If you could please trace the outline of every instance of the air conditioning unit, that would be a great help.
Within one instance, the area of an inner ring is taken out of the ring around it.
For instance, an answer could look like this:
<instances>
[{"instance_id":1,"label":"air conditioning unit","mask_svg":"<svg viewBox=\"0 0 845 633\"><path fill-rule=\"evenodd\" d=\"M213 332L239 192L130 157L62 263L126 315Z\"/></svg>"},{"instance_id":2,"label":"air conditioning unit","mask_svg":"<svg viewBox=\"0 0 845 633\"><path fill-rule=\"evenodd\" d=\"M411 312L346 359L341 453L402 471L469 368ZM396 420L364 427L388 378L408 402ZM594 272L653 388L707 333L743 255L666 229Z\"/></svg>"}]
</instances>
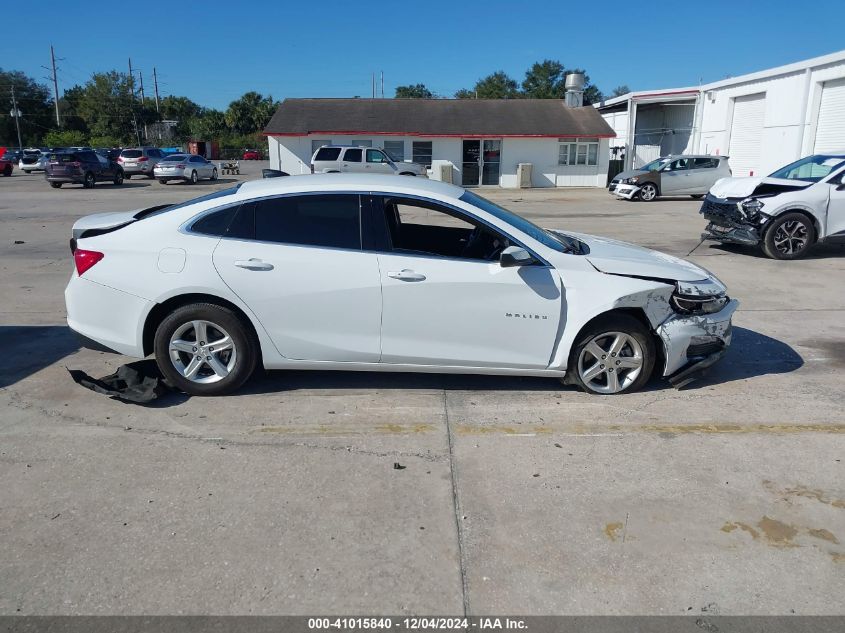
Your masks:
<instances>
[{"instance_id":1,"label":"air conditioning unit","mask_svg":"<svg viewBox=\"0 0 845 633\"><path fill-rule=\"evenodd\" d=\"M452 162L444 161L438 163L437 166L438 171L437 172L436 179L448 183L453 183L453 176L452 178L453 171L453 167L451 163Z\"/></svg>"},{"instance_id":2,"label":"air conditioning unit","mask_svg":"<svg viewBox=\"0 0 845 633\"><path fill-rule=\"evenodd\" d=\"M518 187L521 188L532 188L532 171L533 165L530 163L518 163L517 173Z\"/></svg>"}]
</instances>

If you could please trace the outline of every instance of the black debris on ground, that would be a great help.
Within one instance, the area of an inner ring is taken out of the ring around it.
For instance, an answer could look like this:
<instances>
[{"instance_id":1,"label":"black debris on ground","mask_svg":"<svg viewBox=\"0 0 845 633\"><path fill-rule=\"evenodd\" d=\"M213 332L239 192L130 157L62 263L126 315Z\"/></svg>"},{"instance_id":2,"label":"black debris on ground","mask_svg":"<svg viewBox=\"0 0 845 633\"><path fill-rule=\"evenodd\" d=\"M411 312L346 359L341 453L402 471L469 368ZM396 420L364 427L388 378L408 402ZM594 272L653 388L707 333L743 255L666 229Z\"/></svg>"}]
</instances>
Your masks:
<instances>
[{"instance_id":1,"label":"black debris on ground","mask_svg":"<svg viewBox=\"0 0 845 633\"><path fill-rule=\"evenodd\" d=\"M154 360L142 360L120 366L115 373L98 379L92 377L80 370L67 369L73 380L78 384L92 391L103 394L120 401L136 403L149 403L167 394L178 392L175 388L167 383L161 374Z\"/></svg>"}]
</instances>

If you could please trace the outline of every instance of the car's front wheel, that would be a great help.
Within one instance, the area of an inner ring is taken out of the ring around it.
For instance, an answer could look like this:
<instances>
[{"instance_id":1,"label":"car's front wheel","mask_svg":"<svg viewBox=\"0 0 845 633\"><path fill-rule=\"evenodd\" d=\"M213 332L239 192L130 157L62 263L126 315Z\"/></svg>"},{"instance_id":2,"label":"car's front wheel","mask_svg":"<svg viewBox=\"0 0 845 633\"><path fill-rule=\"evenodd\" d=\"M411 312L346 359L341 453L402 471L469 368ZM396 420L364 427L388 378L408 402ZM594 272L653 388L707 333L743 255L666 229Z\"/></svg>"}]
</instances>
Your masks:
<instances>
[{"instance_id":1,"label":"car's front wheel","mask_svg":"<svg viewBox=\"0 0 845 633\"><path fill-rule=\"evenodd\" d=\"M816 240L816 233L814 225L811 219L802 213L790 212L775 218L763 237L763 251L771 258L781 260L791 260L803 257Z\"/></svg>"},{"instance_id":2,"label":"car's front wheel","mask_svg":"<svg viewBox=\"0 0 845 633\"><path fill-rule=\"evenodd\" d=\"M124 175L122 171L118 171L115 175L113 181L115 185L122 185L124 181Z\"/></svg>"},{"instance_id":3,"label":"car's front wheel","mask_svg":"<svg viewBox=\"0 0 845 633\"><path fill-rule=\"evenodd\" d=\"M590 393L607 395L636 391L645 385L652 373L656 355L655 345L651 334L641 322L635 318L624 314L615 314L597 319L581 332L572 350L568 371L568 382L573 383Z\"/></svg>"},{"instance_id":4,"label":"car's front wheel","mask_svg":"<svg viewBox=\"0 0 845 633\"><path fill-rule=\"evenodd\" d=\"M159 183L163 185L167 184L167 179L161 178L157 180L160 182Z\"/></svg>"},{"instance_id":5,"label":"car's front wheel","mask_svg":"<svg viewBox=\"0 0 845 633\"><path fill-rule=\"evenodd\" d=\"M211 179L212 181L216 181L218 178L218 172L216 168L214 168L212 172Z\"/></svg>"},{"instance_id":6,"label":"car's front wheel","mask_svg":"<svg viewBox=\"0 0 845 633\"><path fill-rule=\"evenodd\" d=\"M201 303L188 305L176 309L161 322L156 331L154 345L156 361L163 375L178 388L191 395L208 396L224 395L240 387L254 372L258 356L258 344L250 330L235 313L228 309L214 304Z\"/></svg>"},{"instance_id":7,"label":"car's front wheel","mask_svg":"<svg viewBox=\"0 0 845 633\"><path fill-rule=\"evenodd\" d=\"M644 201L652 201L657 197L658 193L657 187L652 183L645 183L640 189L638 193L639 198Z\"/></svg>"},{"instance_id":8,"label":"car's front wheel","mask_svg":"<svg viewBox=\"0 0 845 633\"><path fill-rule=\"evenodd\" d=\"M51 182L50 184L52 188L61 188L63 183L59 182Z\"/></svg>"},{"instance_id":9,"label":"car's front wheel","mask_svg":"<svg viewBox=\"0 0 845 633\"><path fill-rule=\"evenodd\" d=\"M86 188L94 188L96 180L95 175L91 172L87 172L84 177L83 186Z\"/></svg>"},{"instance_id":10,"label":"car's front wheel","mask_svg":"<svg viewBox=\"0 0 845 633\"><path fill-rule=\"evenodd\" d=\"M196 171L192 171L190 176L190 180L191 184L196 184L198 181L198 176Z\"/></svg>"}]
</instances>

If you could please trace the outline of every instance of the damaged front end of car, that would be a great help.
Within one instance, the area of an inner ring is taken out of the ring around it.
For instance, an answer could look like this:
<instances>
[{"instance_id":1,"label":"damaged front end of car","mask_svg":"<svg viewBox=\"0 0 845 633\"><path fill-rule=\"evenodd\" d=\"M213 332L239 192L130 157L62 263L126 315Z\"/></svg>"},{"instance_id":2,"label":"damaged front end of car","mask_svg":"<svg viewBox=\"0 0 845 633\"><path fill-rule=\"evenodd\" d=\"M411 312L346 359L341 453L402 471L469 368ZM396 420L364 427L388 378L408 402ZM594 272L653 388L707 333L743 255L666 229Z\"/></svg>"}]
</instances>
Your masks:
<instances>
[{"instance_id":1,"label":"damaged front end of car","mask_svg":"<svg viewBox=\"0 0 845 633\"><path fill-rule=\"evenodd\" d=\"M765 203L756 197L738 198L719 198L708 192L700 212L708 222L707 226L701 236L701 240L714 240L719 242L753 246L760 244L766 225L770 218L763 210Z\"/></svg>"}]
</instances>

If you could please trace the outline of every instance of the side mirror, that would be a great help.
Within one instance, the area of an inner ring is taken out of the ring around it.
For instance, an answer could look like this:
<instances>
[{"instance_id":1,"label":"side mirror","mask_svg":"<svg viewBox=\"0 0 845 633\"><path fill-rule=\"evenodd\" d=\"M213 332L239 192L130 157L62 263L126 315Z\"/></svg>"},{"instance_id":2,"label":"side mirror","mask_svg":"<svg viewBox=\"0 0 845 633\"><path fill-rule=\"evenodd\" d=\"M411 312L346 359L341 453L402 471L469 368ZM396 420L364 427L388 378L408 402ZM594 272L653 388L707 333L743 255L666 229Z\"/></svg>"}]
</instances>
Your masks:
<instances>
[{"instance_id":1,"label":"side mirror","mask_svg":"<svg viewBox=\"0 0 845 633\"><path fill-rule=\"evenodd\" d=\"M500 256L500 266L504 268L507 267L513 267L529 265L536 261L534 257L524 248L516 246L510 246L503 250Z\"/></svg>"},{"instance_id":2,"label":"side mirror","mask_svg":"<svg viewBox=\"0 0 845 633\"><path fill-rule=\"evenodd\" d=\"M262 169L262 178L270 178L288 176L289 174L283 171L274 169L268 169L264 168L266 169Z\"/></svg>"}]
</instances>

